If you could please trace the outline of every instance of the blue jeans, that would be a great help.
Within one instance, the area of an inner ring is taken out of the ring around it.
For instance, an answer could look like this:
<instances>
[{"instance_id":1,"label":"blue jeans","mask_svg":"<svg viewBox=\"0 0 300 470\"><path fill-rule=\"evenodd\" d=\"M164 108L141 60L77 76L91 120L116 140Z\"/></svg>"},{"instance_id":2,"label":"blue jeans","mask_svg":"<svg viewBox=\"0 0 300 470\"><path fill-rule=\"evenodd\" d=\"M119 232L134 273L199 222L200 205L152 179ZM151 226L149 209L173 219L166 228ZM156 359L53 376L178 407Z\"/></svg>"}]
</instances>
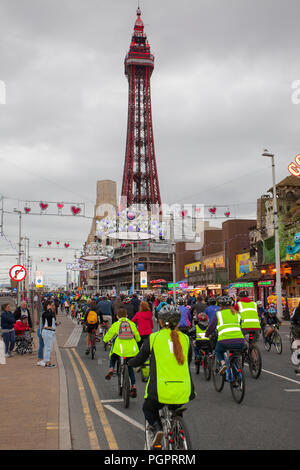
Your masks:
<instances>
[{"instance_id":1,"label":"blue jeans","mask_svg":"<svg viewBox=\"0 0 300 470\"><path fill-rule=\"evenodd\" d=\"M43 329L42 332L42 336L44 344L44 362L50 362L50 356L55 337L55 331L47 330L48 329Z\"/></svg>"},{"instance_id":2,"label":"blue jeans","mask_svg":"<svg viewBox=\"0 0 300 470\"><path fill-rule=\"evenodd\" d=\"M132 386L135 385L135 377L134 370L132 366L128 366L128 370L131 384ZM112 354L110 360L110 368L114 368L115 366L116 361L118 357L118 355L116 354Z\"/></svg>"},{"instance_id":3,"label":"blue jeans","mask_svg":"<svg viewBox=\"0 0 300 470\"><path fill-rule=\"evenodd\" d=\"M11 353L13 351L15 344L15 330L13 330L11 331L2 333L3 340L5 347L5 354Z\"/></svg>"},{"instance_id":4,"label":"blue jeans","mask_svg":"<svg viewBox=\"0 0 300 470\"><path fill-rule=\"evenodd\" d=\"M43 359L44 343L40 328L38 328L37 331L37 335L39 340L38 355L38 359L41 360Z\"/></svg>"},{"instance_id":5,"label":"blue jeans","mask_svg":"<svg viewBox=\"0 0 300 470\"><path fill-rule=\"evenodd\" d=\"M234 343L229 343L225 344L220 342L217 342L215 349L217 359L220 362L224 360L224 353L228 350L238 350L242 351L244 347L244 344Z\"/></svg>"}]
</instances>

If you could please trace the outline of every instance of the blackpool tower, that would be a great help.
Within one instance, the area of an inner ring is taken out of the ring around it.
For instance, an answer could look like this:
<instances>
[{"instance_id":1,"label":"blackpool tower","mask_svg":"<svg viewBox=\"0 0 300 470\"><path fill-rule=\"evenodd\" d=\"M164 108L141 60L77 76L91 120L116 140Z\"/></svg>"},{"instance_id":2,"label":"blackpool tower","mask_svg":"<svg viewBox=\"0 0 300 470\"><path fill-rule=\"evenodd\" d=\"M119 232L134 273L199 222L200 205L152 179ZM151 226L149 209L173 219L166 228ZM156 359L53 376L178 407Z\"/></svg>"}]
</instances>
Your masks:
<instances>
[{"instance_id":1,"label":"blackpool tower","mask_svg":"<svg viewBox=\"0 0 300 470\"><path fill-rule=\"evenodd\" d=\"M128 103L128 115L126 148L122 187L121 198L121 207L145 206L149 211L157 210L161 206L161 202L155 154L152 119L150 78L154 67L154 57L151 53L146 34L144 32L144 26L141 16L141 11L138 6L137 13L137 17L135 24L129 51L125 59L125 74L128 79L129 88Z\"/></svg>"}]
</instances>

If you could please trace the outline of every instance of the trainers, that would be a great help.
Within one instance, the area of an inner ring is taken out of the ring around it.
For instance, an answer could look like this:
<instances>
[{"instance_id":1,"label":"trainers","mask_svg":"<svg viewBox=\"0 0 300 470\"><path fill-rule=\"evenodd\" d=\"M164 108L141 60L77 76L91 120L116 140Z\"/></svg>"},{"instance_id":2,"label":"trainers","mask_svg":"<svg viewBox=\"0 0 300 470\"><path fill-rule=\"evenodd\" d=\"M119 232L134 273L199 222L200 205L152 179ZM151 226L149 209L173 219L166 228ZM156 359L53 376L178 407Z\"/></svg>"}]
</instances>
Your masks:
<instances>
[{"instance_id":1,"label":"trainers","mask_svg":"<svg viewBox=\"0 0 300 470\"><path fill-rule=\"evenodd\" d=\"M163 432L162 427L160 423L156 422L153 426L150 426L150 429L154 437L152 441L151 447L154 448L161 448L162 446Z\"/></svg>"},{"instance_id":2,"label":"trainers","mask_svg":"<svg viewBox=\"0 0 300 470\"><path fill-rule=\"evenodd\" d=\"M47 364L46 366L46 363L44 367L47 368L52 368L57 366L54 364Z\"/></svg>"},{"instance_id":3,"label":"trainers","mask_svg":"<svg viewBox=\"0 0 300 470\"><path fill-rule=\"evenodd\" d=\"M106 380L110 380L113 375L114 370L113 370L111 367L105 377Z\"/></svg>"},{"instance_id":4,"label":"trainers","mask_svg":"<svg viewBox=\"0 0 300 470\"><path fill-rule=\"evenodd\" d=\"M224 363L225 364L221 364L221 366L219 370L219 374L221 375L225 375L224 374L227 368L226 364Z\"/></svg>"},{"instance_id":5,"label":"trainers","mask_svg":"<svg viewBox=\"0 0 300 470\"><path fill-rule=\"evenodd\" d=\"M41 361L38 361L36 365L39 366L45 366L45 364L43 360L39 360Z\"/></svg>"},{"instance_id":6,"label":"trainers","mask_svg":"<svg viewBox=\"0 0 300 470\"><path fill-rule=\"evenodd\" d=\"M130 395L131 398L136 398L137 394L137 391L136 386L132 386L131 388Z\"/></svg>"}]
</instances>

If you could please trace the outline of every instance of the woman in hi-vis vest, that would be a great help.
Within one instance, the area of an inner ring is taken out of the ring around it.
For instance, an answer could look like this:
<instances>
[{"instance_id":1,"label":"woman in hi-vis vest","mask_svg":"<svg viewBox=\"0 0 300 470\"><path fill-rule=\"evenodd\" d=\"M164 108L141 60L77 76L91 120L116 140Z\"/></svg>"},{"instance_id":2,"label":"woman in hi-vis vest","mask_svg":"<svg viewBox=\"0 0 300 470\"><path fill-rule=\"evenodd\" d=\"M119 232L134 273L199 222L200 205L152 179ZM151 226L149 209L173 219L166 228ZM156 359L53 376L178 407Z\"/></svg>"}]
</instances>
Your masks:
<instances>
[{"instance_id":1,"label":"woman in hi-vis vest","mask_svg":"<svg viewBox=\"0 0 300 470\"><path fill-rule=\"evenodd\" d=\"M192 346L189 337L177 329L181 317L181 313L177 306L170 305L166 305L160 309L158 316L159 322L162 329L155 333L153 333L145 340L141 349L137 356L129 361L129 365L135 367L139 367L150 357L150 373L145 392L143 410L146 419L150 425L153 436L153 441L152 445L156 445L160 443L163 437L162 428L159 415L159 410L166 404L179 406L184 404L195 398L194 386L192 380L189 365L192 359Z\"/></svg>"}]
</instances>

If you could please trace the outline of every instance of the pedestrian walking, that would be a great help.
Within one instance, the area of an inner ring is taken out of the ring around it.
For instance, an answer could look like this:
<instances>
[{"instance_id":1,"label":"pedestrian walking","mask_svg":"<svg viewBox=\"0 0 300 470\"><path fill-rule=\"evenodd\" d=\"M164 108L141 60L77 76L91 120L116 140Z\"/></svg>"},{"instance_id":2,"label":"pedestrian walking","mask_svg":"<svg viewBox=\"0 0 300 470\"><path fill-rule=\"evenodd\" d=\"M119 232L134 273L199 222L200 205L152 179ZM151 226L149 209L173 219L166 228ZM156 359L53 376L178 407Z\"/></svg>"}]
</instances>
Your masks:
<instances>
[{"instance_id":1,"label":"pedestrian walking","mask_svg":"<svg viewBox=\"0 0 300 470\"><path fill-rule=\"evenodd\" d=\"M14 325L16 322L15 317L11 310L11 307L9 303L5 303L2 307L1 322L2 335L5 349L5 357L10 357L13 355L12 352L14 348L15 344L15 334Z\"/></svg>"}]
</instances>

